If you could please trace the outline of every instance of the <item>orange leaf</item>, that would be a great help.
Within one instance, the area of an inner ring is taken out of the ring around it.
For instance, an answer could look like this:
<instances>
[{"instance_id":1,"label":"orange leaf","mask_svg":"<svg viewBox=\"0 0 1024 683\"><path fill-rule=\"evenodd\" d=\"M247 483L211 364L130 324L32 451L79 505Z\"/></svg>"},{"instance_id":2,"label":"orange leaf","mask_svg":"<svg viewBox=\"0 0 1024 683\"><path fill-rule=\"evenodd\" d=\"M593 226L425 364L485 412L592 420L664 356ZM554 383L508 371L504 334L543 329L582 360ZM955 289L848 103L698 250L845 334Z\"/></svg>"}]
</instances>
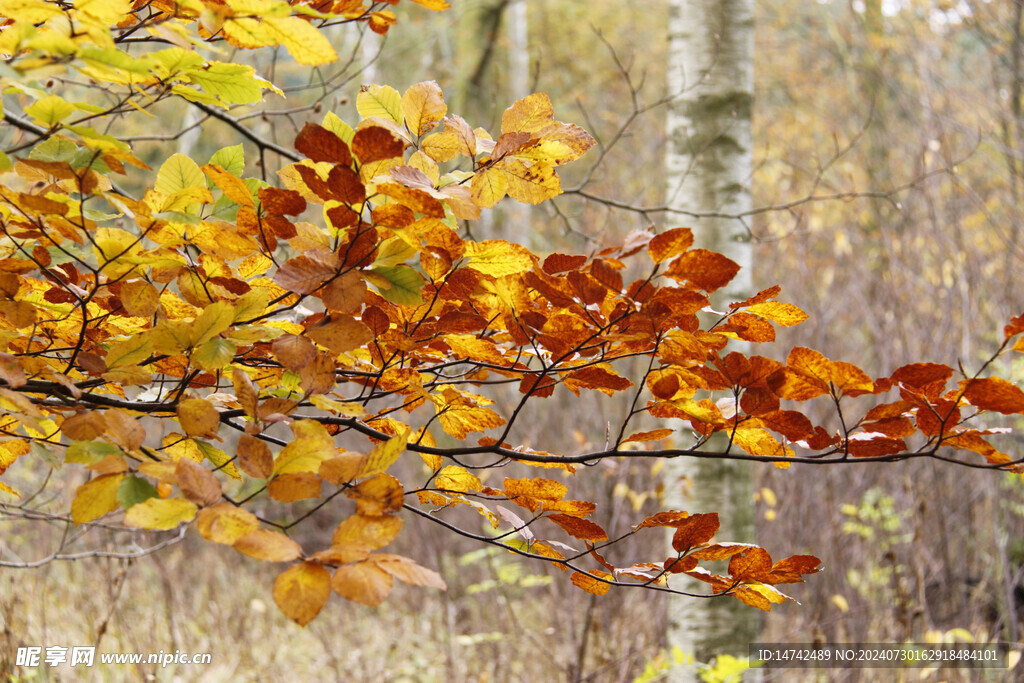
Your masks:
<instances>
[{"instance_id":1,"label":"orange leaf","mask_svg":"<svg viewBox=\"0 0 1024 683\"><path fill-rule=\"evenodd\" d=\"M598 580L595 576L599 576L602 578L611 578L611 575L596 569L592 574L586 574L576 571L570 577L573 584L585 591L597 595L602 595L607 594L611 587L609 583Z\"/></svg>"},{"instance_id":2,"label":"orange leaf","mask_svg":"<svg viewBox=\"0 0 1024 683\"><path fill-rule=\"evenodd\" d=\"M392 575L383 570L375 564L370 562L357 562L359 563L345 565L337 568L331 581L331 586L335 592L347 599L376 608L386 598L392 587L393 583Z\"/></svg>"},{"instance_id":3,"label":"orange leaf","mask_svg":"<svg viewBox=\"0 0 1024 683\"><path fill-rule=\"evenodd\" d=\"M331 542L332 546L341 546L351 544L357 544L371 550L377 549L387 545L396 538L403 525L403 520L398 516L370 517L356 514L349 517L340 523L333 534Z\"/></svg>"},{"instance_id":4,"label":"orange leaf","mask_svg":"<svg viewBox=\"0 0 1024 683\"><path fill-rule=\"evenodd\" d=\"M672 548L678 552L683 553L695 546L708 542L717 532L719 528L718 513L699 513L690 516L677 525L672 539Z\"/></svg>"},{"instance_id":5,"label":"orange leaf","mask_svg":"<svg viewBox=\"0 0 1024 683\"><path fill-rule=\"evenodd\" d=\"M1024 391L1009 381L996 377L988 378L967 380L963 390L965 398L973 405L983 410L987 410L1009 415L1024 412Z\"/></svg>"},{"instance_id":6,"label":"orange leaf","mask_svg":"<svg viewBox=\"0 0 1024 683\"><path fill-rule=\"evenodd\" d=\"M311 472L294 472L279 475L267 483L267 492L271 499L283 502L291 502L320 497L322 481L317 475Z\"/></svg>"},{"instance_id":7,"label":"orange leaf","mask_svg":"<svg viewBox=\"0 0 1024 683\"><path fill-rule=\"evenodd\" d=\"M823 569L820 558L809 555L797 555L783 559L772 566L769 575L763 581L770 584L789 583L798 583L803 582L802 575L816 573Z\"/></svg>"},{"instance_id":8,"label":"orange leaf","mask_svg":"<svg viewBox=\"0 0 1024 683\"><path fill-rule=\"evenodd\" d=\"M390 475L382 473L362 482L345 493L357 501L357 513L366 516L375 517L392 514L402 508L404 497L404 492L399 481Z\"/></svg>"},{"instance_id":9,"label":"orange leaf","mask_svg":"<svg viewBox=\"0 0 1024 683\"><path fill-rule=\"evenodd\" d=\"M658 264L682 254L693 245L693 232L688 228L674 228L653 237L648 245L648 251L654 263Z\"/></svg>"},{"instance_id":10,"label":"orange leaf","mask_svg":"<svg viewBox=\"0 0 1024 683\"><path fill-rule=\"evenodd\" d=\"M736 581L761 581L765 578L772 567L772 560L767 551L759 547L746 548L742 553L735 554L730 560L728 572Z\"/></svg>"},{"instance_id":11,"label":"orange leaf","mask_svg":"<svg viewBox=\"0 0 1024 683\"><path fill-rule=\"evenodd\" d=\"M285 562L297 559L302 555L301 547L292 539L282 533L266 529L256 529L239 538L233 545L236 550L255 559L272 562Z\"/></svg>"},{"instance_id":12,"label":"orange leaf","mask_svg":"<svg viewBox=\"0 0 1024 683\"><path fill-rule=\"evenodd\" d=\"M305 626L314 619L326 603L330 595L331 587L331 575L324 567L315 562L304 562L290 567L276 577L273 590L273 597L279 608L291 619L301 626Z\"/></svg>"}]
</instances>

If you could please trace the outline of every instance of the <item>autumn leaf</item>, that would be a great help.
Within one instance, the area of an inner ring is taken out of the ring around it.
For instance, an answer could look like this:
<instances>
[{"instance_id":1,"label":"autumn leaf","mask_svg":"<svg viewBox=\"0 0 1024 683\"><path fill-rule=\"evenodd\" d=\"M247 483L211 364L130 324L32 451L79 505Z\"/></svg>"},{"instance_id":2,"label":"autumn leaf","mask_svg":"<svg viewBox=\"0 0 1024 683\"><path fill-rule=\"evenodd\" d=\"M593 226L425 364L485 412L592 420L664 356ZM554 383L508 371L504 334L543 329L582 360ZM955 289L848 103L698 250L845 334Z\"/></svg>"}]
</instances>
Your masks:
<instances>
[{"instance_id":1,"label":"autumn leaf","mask_svg":"<svg viewBox=\"0 0 1024 683\"><path fill-rule=\"evenodd\" d=\"M303 562L290 567L277 576L274 584L273 595L275 602L284 614L301 626L305 626L313 620L327 602L331 591L331 574L317 562Z\"/></svg>"},{"instance_id":2,"label":"autumn leaf","mask_svg":"<svg viewBox=\"0 0 1024 683\"><path fill-rule=\"evenodd\" d=\"M579 588L589 593L596 595L606 595L612 586L608 583L600 580L596 577L611 579L611 575L596 569L594 572L587 574L580 572L574 572L570 577L573 584Z\"/></svg>"},{"instance_id":3,"label":"autumn leaf","mask_svg":"<svg viewBox=\"0 0 1024 683\"><path fill-rule=\"evenodd\" d=\"M1007 414L1016 414L1024 412L1024 391L1011 382L998 377L966 380L962 385L964 397L973 405L981 409Z\"/></svg>"},{"instance_id":4,"label":"autumn leaf","mask_svg":"<svg viewBox=\"0 0 1024 683\"><path fill-rule=\"evenodd\" d=\"M338 567L335 571L331 581L331 588L342 597L374 608L380 605L390 592L393 584L392 575L380 568L377 564L370 562L358 562Z\"/></svg>"},{"instance_id":5,"label":"autumn leaf","mask_svg":"<svg viewBox=\"0 0 1024 683\"><path fill-rule=\"evenodd\" d=\"M272 562L286 562L294 560L302 555L301 547L293 540L282 533L266 529L255 529L237 539L233 545L236 550L250 557L260 560Z\"/></svg>"},{"instance_id":6,"label":"autumn leaf","mask_svg":"<svg viewBox=\"0 0 1024 683\"><path fill-rule=\"evenodd\" d=\"M197 515L197 507L193 502L179 498L150 498L129 508L125 515L125 526L154 530L163 530L172 529L183 523L190 522Z\"/></svg>"}]
</instances>

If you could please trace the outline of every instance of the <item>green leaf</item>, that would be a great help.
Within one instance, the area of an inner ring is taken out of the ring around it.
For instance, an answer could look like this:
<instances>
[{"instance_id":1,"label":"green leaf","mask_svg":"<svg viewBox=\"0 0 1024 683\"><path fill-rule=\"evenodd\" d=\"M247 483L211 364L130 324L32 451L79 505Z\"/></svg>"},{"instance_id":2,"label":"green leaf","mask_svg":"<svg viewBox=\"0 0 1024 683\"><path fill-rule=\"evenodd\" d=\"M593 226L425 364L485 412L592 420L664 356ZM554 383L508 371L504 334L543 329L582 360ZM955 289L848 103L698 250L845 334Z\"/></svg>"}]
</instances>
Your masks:
<instances>
[{"instance_id":1,"label":"green leaf","mask_svg":"<svg viewBox=\"0 0 1024 683\"><path fill-rule=\"evenodd\" d=\"M238 346L230 340L218 337L209 340L199 345L192 354L191 359L194 364L201 369L210 372L222 369L233 359Z\"/></svg>"},{"instance_id":2,"label":"green leaf","mask_svg":"<svg viewBox=\"0 0 1024 683\"><path fill-rule=\"evenodd\" d=\"M65 453L65 462L85 465L89 465L99 461L108 456L124 456L123 451L115 445L105 441L97 440L93 441L73 441Z\"/></svg>"},{"instance_id":3,"label":"green leaf","mask_svg":"<svg viewBox=\"0 0 1024 683\"><path fill-rule=\"evenodd\" d=\"M373 85L363 85L358 95L356 104L358 113L365 119L374 116L378 116L390 120L399 125L403 124L403 116L401 106L401 96L398 91L389 86Z\"/></svg>"},{"instance_id":4,"label":"green leaf","mask_svg":"<svg viewBox=\"0 0 1024 683\"><path fill-rule=\"evenodd\" d=\"M135 505L151 498L157 498L159 495L156 488L147 480L143 478L134 476L128 476L119 484L117 492L117 499L122 508L127 509Z\"/></svg>"},{"instance_id":5,"label":"green leaf","mask_svg":"<svg viewBox=\"0 0 1024 683\"><path fill-rule=\"evenodd\" d=\"M386 279L391 285L388 289L378 288L379 293L387 300L400 305L418 305L422 303L421 290L424 282L422 277L412 268L406 265L400 265L393 267L384 267L374 268L372 272Z\"/></svg>"},{"instance_id":6,"label":"green leaf","mask_svg":"<svg viewBox=\"0 0 1024 683\"><path fill-rule=\"evenodd\" d=\"M148 57L135 58L120 50L113 48L82 48L77 55L80 59L91 66L106 69L117 69L138 74L148 74L154 65L152 59Z\"/></svg>"},{"instance_id":7,"label":"green leaf","mask_svg":"<svg viewBox=\"0 0 1024 683\"><path fill-rule=\"evenodd\" d=\"M72 141L64 136L57 135L47 139L33 147L29 154L30 159L47 162L70 162L80 148Z\"/></svg>"},{"instance_id":8,"label":"green leaf","mask_svg":"<svg viewBox=\"0 0 1024 683\"><path fill-rule=\"evenodd\" d=\"M241 475L235 464L231 462L231 458L222 450L205 441L197 439L192 439L198 449L214 466L222 471L229 476L235 479L241 479Z\"/></svg>"},{"instance_id":9,"label":"green leaf","mask_svg":"<svg viewBox=\"0 0 1024 683\"><path fill-rule=\"evenodd\" d=\"M13 167L12 163L10 159L6 153L0 151L0 172L10 171Z\"/></svg>"},{"instance_id":10,"label":"green leaf","mask_svg":"<svg viewBox=\"0 0 1024 683\"><path fill-rule=\"evenodd\" d=\"M209 164L221 166L224 170L236 176L240 177L244 171L244 152L242 143L233 146L221 148L210 157Z\"/></svg>"},{"instance_id":11,"label":"green leaf","mask_svg":"<svg viewBox=\"0 0 1024 683\"><path fill-rule=\"evenodd\" d=\"M205 177L196 162L184 154L177 153L168 158L160 167L154 189L158 192L168 195L173 195L189 187L197 187L206 188Z\"/></svg>"},{"instance_id":12,"label":"green leaf","mask_svg":"<svg viewBox=\"0 0 1024 683\"><path fill-rule=\"evenodd\" d=\"M49 448L38 441L32 441L30 448L30 452L38 457L55 469L60 469L62 465L62 459L60 454L56 448Z\"/></svg>"},{"instance_id":13,"label":"green leaf","mask_svg":"<svg viewBox=\"0 0 1024 683\"><path fill-rule=\"evenodd\" d=\"M253 67L229 63L213 62L207 68L191 70L184 72L190 80L208 93L217 97L225 104L251 104L261 100L263 89L270 86L265 80L255 77Z\"/></svg>"}]
</instances>

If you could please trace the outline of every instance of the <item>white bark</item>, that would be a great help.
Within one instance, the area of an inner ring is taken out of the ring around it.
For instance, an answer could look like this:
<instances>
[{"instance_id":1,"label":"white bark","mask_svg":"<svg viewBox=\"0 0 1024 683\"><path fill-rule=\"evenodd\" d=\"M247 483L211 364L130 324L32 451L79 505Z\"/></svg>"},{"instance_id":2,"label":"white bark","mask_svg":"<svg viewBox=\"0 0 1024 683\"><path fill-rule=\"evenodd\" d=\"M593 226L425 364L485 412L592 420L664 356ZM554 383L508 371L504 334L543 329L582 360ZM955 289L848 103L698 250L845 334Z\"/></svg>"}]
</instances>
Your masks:
<instances>
[{"instance_id":1,"label":"white bark","mask_svg":"<svg viewBox=\"0 0 1024 683\"><path fill-rule=\"evenodd\" d=\"M753 0L674 0L670 1L668 93L676 97L668 113L666 162L668 205L676 210L734 215L751 209L751 107L753 91ZM752 473L748 464L705 460L676 459L666 467L666 508L692 512L720 512L719 540L753 542ZM755 641L760 629L758 615L732 598L707 599L671 598L668 609L668 644L705 661L723 652L746 657L748 643ZM716 310L724 310L728 303L750 296L752 254L748 230L743 221L719 216L698 217L670 216L670 226L691 226L695 236L695 246L723 253L743 268L735 280L711 299ZM671 680L693 680L693 674L681 669L672 672ZM680 587L706 593L707 585L696 583Z\"/></svg>"}]
</instances>

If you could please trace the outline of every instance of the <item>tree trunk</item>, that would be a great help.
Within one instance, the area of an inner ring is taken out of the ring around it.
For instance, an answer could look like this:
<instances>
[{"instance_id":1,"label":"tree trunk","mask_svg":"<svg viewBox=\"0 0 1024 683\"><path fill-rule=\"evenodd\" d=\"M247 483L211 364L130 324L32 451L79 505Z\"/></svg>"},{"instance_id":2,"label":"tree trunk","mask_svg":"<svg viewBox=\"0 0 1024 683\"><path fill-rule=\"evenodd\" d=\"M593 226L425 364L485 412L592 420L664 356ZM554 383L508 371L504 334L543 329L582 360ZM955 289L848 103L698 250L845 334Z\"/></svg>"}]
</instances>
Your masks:
<instances>
[{"instance_id":1,"label":"tree trunk","mask_svg":"<svg viewBox=\"0 0 1024 683\"><path fill-rule=\"evenodd\" d=\"M753 93L753 0L672 0L670 5L668 91L674 98L667 119L668 144L666 158L668 206L675 210L732 215L743 213L751 208L751 109ZM739 462L675 459L666 468L666 507L694 512L720 511L719 540L750 542L754 541L753 481L751 465ZM752 610L732 598L706 599L670 598L668 610L668 645L704 661L723 653L746 657L749 643L756 641L762 622ZM750 233L744 221L717 215L697 218L670 216L670 224L692 227L697 247L720 252L743 267L738 277L711 300L716 310L725 310L729 302L746 299L752 291ZM693 675L681 669L673 672L673 680L685 680ZM682 587L705 593L707 586L696 584Z\"/></svg>"}]
</instances>

